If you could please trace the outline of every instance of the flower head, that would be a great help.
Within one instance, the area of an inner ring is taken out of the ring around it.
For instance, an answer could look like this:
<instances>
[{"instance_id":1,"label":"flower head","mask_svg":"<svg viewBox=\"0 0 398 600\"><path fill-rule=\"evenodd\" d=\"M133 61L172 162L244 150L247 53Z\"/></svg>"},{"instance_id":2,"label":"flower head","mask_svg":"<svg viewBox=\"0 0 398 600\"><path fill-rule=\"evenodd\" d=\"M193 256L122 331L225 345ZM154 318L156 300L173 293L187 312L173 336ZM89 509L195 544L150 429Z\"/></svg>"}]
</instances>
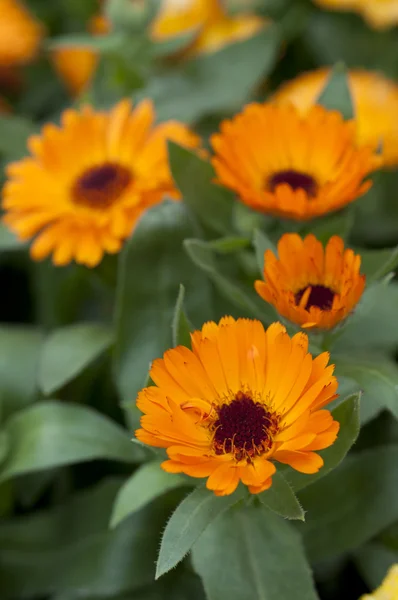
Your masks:
<instances>
[{"instance_id":1,"label":"flower head","mask_svg":"<svg viewBox=\"0 0 398 600\"><path fill-rule=\"evenodd\" d=\"M355 112L356 132L356 140L358 145L369 145L375 149L382 147L383 164L394 166L398 165L398 85L381 74L364 70L353 70L348 73L350 88L352 93ZM279 104L294 104L302 114L306 113L315 102L325 85L330 75L330 68L324 68L303 74L281 86L273 97L273 101Z\"/></svg>"},{"instance_id":2,"label":"flower head","mask_svg":"<svg viewBox=\"0 0 398 600\"><path fill-rule=\"evenodd\" d=\"M241 480L254 494L270 488L276 460L304 473L315 473L323 466L323 459L315 452L334 443L340 426L324 407L336 397L337 382L333 374L333 365L327 366L329 356L326 352L313 359L308 352L308 337L302 332L290 338L281 323L274 323L265 331L260 321L225 317L218 323L210 322L191 335L192 350L182 346L167 351L162 358L154 361L150 374L156 385L141 390L136 405L145 414L141 419L141 428L135 433L138 439L149 445L166 448L168 459L161 465L167 472L184 473L193 477L207 478L207 488L219 495L231 494Z\"/></svg>"},{"instance_id":3,"label":"flower head","mask_svg":"<svg viewBox=\"0 0 398 600\"><path fill-rule=\"evenodd\" d=\"M340 209L366 192L372 183L363 179L380 163L370 147L357 147L354 140L356 125L352 122L345 122L338 111L329 111L320 106L313 106L304 117L292 106L280 106L265 104L249 104L239 115L221 124L221 132L212 136L211 140L215 153L213 163L219 182L237 193L244 203L259 211L297 220L307 220Z\"/></svg>"},{"instance_id":4,"label":"flower head","mask_svg":"<svg viewBox=\"0 0 398 600\"><path fill-rule=\"evenodd\" d=\"M360 600L396 600L398 597L398 564L394 564L389 570L385 579L380 587L372 594L362 596Z\"/></svg>"},{"instance_id":5,"label":"flower head","mask_svg":"<svg viewBox=\"0 0 398 600\"><path fill-rule=\"evenodd\" d=\"M189 147L197 147L200 139L181 123L171 121L155 126L153 105L150 101L144 101L133 110L128 100L123 100L108 112L97 112L89 105L79 111L68 110L63 113L60 128L50 123L44 127L41 135L31 137L28 144L33 156L9 165L7 169L8 180L3 191L4 222L23 240L37 236L31 247L31 256L38 261L53 253L53 263L63 266L72 260L92 267L100 262L104 252L115 253L120 250L123 240L130 235L137 220L145 209L160 201L166 193L174 199L180 198L169 171L166 140L170 139Z\"/></svg>"},{"instance_id":6,"label":"flower head","mask_svg":"<svg viewBox=\"0 0 398 600\"><path fill-rule=\"evenodd\" d=\"M315 0L316 3L323 7L334 10L356 12L362 15L369 25L376 29L384 29L398 24L398 7L397 0Z\"/></svg>"},{"instance_id":7,"label":"flower head","mask_svg":"<svg viewBox=\"0 0 398 600\"><path fill-rule=\"evenodd\" d=\"M344 249L344 242L339 236L332 236L325 249L312 233L303 239L298 234L284 234L278 242L279 260L270 249L265 252L264 261L264 281L256 281L255 286L257 292L264 300L272 304L282 316L305 328L330 329L345 319L353 310L360 299L365 286L365 276L360 274L361 258L350 249Z\"/></svg>"},{"instance_id":8,"label":"flower head","mask_svg":"<svg viewBox=\"0 0 398 600\"><path fill-rule=\"evenodd\" d=\"M18 0L0 0L0 66L11 66L24 64L30 61L36 56L44 31L42 25L30 14L25 6Z\"/></svg>"}]
</instances>

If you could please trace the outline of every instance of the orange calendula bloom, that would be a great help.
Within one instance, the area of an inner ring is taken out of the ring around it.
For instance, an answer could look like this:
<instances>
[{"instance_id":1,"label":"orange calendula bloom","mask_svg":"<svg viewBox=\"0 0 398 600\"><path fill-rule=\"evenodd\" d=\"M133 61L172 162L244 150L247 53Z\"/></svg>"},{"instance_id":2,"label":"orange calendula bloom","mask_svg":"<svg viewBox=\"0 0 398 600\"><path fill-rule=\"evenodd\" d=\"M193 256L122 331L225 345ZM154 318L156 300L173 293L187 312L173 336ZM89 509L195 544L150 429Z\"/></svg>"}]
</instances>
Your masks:
<instances>
[{"instance_id":1,"label":"orange calendula bloom","mask_svg":"<svg viewBox=\"0 0 398 600\"><path fill-rule=\"evenodd\" d=\"M23 3L16 0L0 0L0 66L5 67L14 66L27 63L34 59L38 51L44 32L42 25L32 16Z\"/></svg>"},{"instance_id":2,"label":"orange calendula bloom","mask_svg":"<svg viewBox=\"0 0 398 600\"><path fill-rule=\"evenodd\" d=\"M394 166L398 165L398 85L381 74L364 70L351 70L348 74L355 109L356 139L358 145L371 145L375 150L381 146L382 152L383 164ZM316 101L330 76L330 68L324 68L303 74L281 86L272 99L277 104L288 104L293 103L304 115Z\"/></svg>"},{"instance_id":3,"label":"orange calendula bloom","mask_svg":"<svg viewBox=\"0 0 398 600\"><path fill-rule=\"evenodd\" d=\"M362 15L369 25L376 29L384 29L398 24L398 4L397 0L315 0L316 3L323 7L334 10L356 12Z\"/></svg>"},{"instance_id":4,"label":"orange calendula bloom","mask_svg":"<svg viewBox=\"0 0 398 600\"><path fill-rule=\"evenodd\" d=\"M382 584L373 594L369 594L362 596L360 600L397 600L398 596L398 564L394 564L389 570L385 579Z\"/></svg>"},{"instance_id":5,"label":"orange calendula bloom","mask_svg":"<svg viewBox=\"0 0 398 600\"><path fill-rule=\"evenodd\" d=\"M331 237L325 249L312 233L303 239L298 234L284 234L279 241L278 246L279 260L270 249L266 251L264 257L264 281L255 281L255 290L267 302L273 305L281 315L304 328L330 329L345 319L354 309L361 297L365 286L365 276L360 274L361 257L349 249L344 249L344 241L338 236Z\"/></svg>"},{"instance_id":6,"label":"orange calendula bloom","mask_svg":"<svg viewBox=\"0 0 398 600\"><path fill-rule=\"evenodd\" d=\"M317 451L334 444L340 425L324 407L336 397L337 382L333 374L334 365L327 365L330 354L324 353L313 359L308 352L308 336L301 332L291 338L280 323L274 323L266 331L258 320L224 318L217 324L213 322L206 323L201 330L191 334L192 350L182 346L168 350L162 358L154 361L149 375L156 385L143 389L138 395L137 406L144 414L141 419L141 428L136 433L137 438L148 445L166 448L169 459L161 464L165 472L184 473L192 477L207 478L207 487L219 496L232 494L241 480L254 495L272 486L272 477L276 470L275 461L286 464L303 473L315 473L322 467L323 461Z\"/></svg>"},{"instance_id":7,"label":"orange calendula bloom","mask_svg":"<svg viewBox=\"0 0 398 600\"><path fill-rule=\"evenodd\" d=\"M329 111L320 106L312 106L306 115L300 115L298 110L292 106L277 106L271 103L258 104L253 102L231 120L222 121L220 133L212 135L211 142L215 152L213 163L219 182L237 193L242 202L259 211L297 220L307 220L342 208L366 192L372 183L363 179L381 163L370 147L357 147L355 140L355 123L345 121L337 111Z\"/></svg>"},{"instance_id":8,"label":"orange calendula bloom","mask_svg":"<svg viewBox=\"0 0 398 600\"><path fill-rule=\"evenodd\" d=\"M109 112L96 111L89 105L79 111L68 110L63 113L60 127L50 124L45 125L41 135L31 137L28 143L32 156L7 166L8 179L3 191L4 222L23 240L37 236L31 247L31 255L36 260L42 260L52 252L54 265L64 265L73 260L91 267L97 265L102 259L104 252L115 253L120 250L123 240L130 235L136 222L145 209L162 200L165 194L175 199L180 198L169 169L166 140L172 140L188 147L197 147L201 141L184 124L172 121L155 126L153 104L145 100L133 110L130 101L124 99Z\"/></svg>"}]
</instances>

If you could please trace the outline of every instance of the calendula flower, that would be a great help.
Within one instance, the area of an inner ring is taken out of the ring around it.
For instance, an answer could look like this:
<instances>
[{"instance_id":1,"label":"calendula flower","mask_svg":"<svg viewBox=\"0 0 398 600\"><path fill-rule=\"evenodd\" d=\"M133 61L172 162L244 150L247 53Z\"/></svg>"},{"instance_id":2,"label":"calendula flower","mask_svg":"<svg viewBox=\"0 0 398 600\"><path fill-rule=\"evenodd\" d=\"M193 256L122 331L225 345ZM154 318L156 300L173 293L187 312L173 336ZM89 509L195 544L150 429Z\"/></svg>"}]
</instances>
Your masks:
<instances>
[{"instance_id":1,"label":"calendula flower","mask_svg":"<svg viewBox=\"0 0 398 600\"><path fill-rule=\"evenodd\" d=\"M334 10L356 12L362 15L371 27L378 29L384 29L398 24L398 4L397 0L315 0L316 3L323 7Z\"/></svg>"},{"instance_id":2,"label":"calendula flower","mask_svg":"<svg viewBox=\"0 0 398 600\"><path fill-rule=\"evenodd\" d=\"M352 70L347 73L354 104L356 127L356 140L358 145L371 145L375 150L381 147L384 164L394 166L398 165L398 85L381 74L364 70ZM273 101L282 104L293 103L304 115L316 101L329 78L331 72L329 68L323 68L303 74L281 86L274 96Z\"/></svg>"},{"instance_id":3,"label":"calendula flower","mask_svg":"<svg viewBox=\"0 0 398 600\"><path fill-rule=\"evenodd\" d=\"M344 249L344 241L338 236L331 237L325 249L312 233L303 239L298 234L284 234L278 242L279 260L270 249L266 251L264 257L264 281L255 281L255 289L262 298L274 306L281 315L304 328L331 329L345 319L354 309L361 297L365 286L365 276L360 274L361 257L349 249Z\"/></svg>"},{"instance_id":4,"label":"calendula flower","mask_svg":"<svg viewBox=\"0 0 398 600\"><path fill-rule=\"evenodd\" d=\"M397 600L398 596L398 564L394 564L389 570L385 579L382 584L373 594L369 594L362 596L360 600Z\"/></svg>"},{"instance_id":5,"label":"calendula flower","mask_svg":"<svg viewBox=\"0 0 398 600\"><path fill-rule=\"evenodd\" d=\"M33 136L28 143L32 156L12 164L7 167L8 178L3 193L4 222L23 240L37 236L31 247L31 256L38 261L53 253L53 264L63 265L73 261L95 267L101 260L104 252L115 253L120 250L123 240L130 235L137 220L146 208L160 201L165 194L177 199L179 195L174 185L168 165L166 140L173 140L188 147L196 147L200 140L183 124L171 121L155 126L153 104L145 100L133 110L129 100L123 100L108 112L98 111L87 105L79 111L68 110L63 113L60 127L50 124L45 125L40 136Z\"/></svg>"},{"instance_id":6,"label":"calendula flower","mask_svg":"<svg viewBox=\"0 0 398 600\"><path fill-rule=\"evenodd\" d=\"M51 58L57 72L71 94L75 96L84 91L91 81L97 67L98 61L98 55L95 50L85 47L74 47L66 46L64 47L59 47L52 51ZM97 15L90 20L88 29L94 35L104 35L110 30L110 26L107 20L102 15Z\"/></svg>"},{"instance_id":7,"label":"calendula flower","mask_svg":"<svg viewBox=\"0 0 398 600\"><path fill-rule=\"evenodd\" d=\"M24 64L34 59L38 51L44 32L42 25L34 18L23 3L16 0L0 0L0 67L6 67Z\"/></svg>"},{"instance_id":8,"label":"calendula flower","mask_svg":"<svg viewBox=\"0 0 398 600\"><path fill-rule=\"evenodd\" d=\"M154 361L150 373L155 386L145 388L138 395L137 406L144 414L141 419L141 428L136 433L137 438L148 445L165 448L169 459L162 463L163 470L172 473L184 473L192 477L207 478L206 486L218 496L232 494L241 480L253 495L271 487L276 461L286 464L303 473L315 473L323 466L323 460L316 452L329 446L335 441L339 426L325 406L336 397L337 382L333 374L334 365L327 365L330 356L326 352L313 359L308 352L308 337L301 332L291 338L280 323L274 323L265 331L260 321L225 317L217 324L213 322L206 323L201 330L191 334L192 350L181 345L167 351L162 358Z\"/></svg>"},{"instance_id":9,"label":"calendula flower","mask_svg":"<svg viewBox=\"0 0 398 600\"><path fill-rule=\"evenodd\" d=\"M252 103L233 119L222 122L220 132L210 137L215 153L213 163L219 182L237 193L241 201L259 211L297 220L307 220L342 208L366 192L372 183L363 179L381 163L370 147L357 147L355 140L355 123L345 121L337 111L329 111L320 106L312 106L306 115L300 115L297 109L292 106L277 106L271 103L258 104Z\"/></svg>"}]
</instances>

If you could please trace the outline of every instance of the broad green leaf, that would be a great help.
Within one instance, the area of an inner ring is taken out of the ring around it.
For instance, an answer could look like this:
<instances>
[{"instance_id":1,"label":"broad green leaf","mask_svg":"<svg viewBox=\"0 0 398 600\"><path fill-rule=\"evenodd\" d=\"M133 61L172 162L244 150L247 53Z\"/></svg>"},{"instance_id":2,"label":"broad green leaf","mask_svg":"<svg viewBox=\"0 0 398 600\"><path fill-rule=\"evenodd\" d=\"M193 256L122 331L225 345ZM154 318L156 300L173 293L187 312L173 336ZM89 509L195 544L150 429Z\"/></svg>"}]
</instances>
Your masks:
<instances>
[{"instance_id":1,"label":"broad green leaf","mask_svg":"<svg viewBox=\"0 0 398 600\"><path fill-rule=\"evenodd\" d=\"M123 485L119 491L114 504L110 524L111 529L115 527L130 514L136 512L158 497L173 489L187 485L187 479L177 474L169 474L162 470L159 461L154 461L146 464L139 468Z\"/></svg>"},{"instance_id":2,"label":"broad green leaf","mask_svg":"<svg viewBox=\"0 0 398 600\"><path fill-rule=\"evenodd\" d=\"M363 392L361 415L362 422L366 422L375 416L383 409L388 409L398 420L398 365L388 357L378 354L359 354L357 353L348 355L333 354L333 361L336 366L336 374L338 378L341 375L355 380Z\"/></svg>"},{"instance_id":3,"label":"broad green leaf","mask_svg":"<svg viewBox=\"0 0 398 600\"><path fill-rule=\"evenodd\" d=\"M357 393L349 396L332 411L333 418L340 423L340 430L336 441L331 447L319 452L324 461L324 465L318 473L311 475L303 474L289 468L284 471L284 475L295 491L302 489L322 478L340 464L359 435L360 427L360 404L361 394ZM303 504L305 511L307 507Z\"/></svg>"},{"instance_id":4,"label":"broad green leaf","mask_svg":"<svg viewBox=\"0 0 398 600\"><path fill-rule=\"evenodd\" d=\"M361 272L365 274L367 279L368 284L383 277L395 269L398 264L398 247L393 249L369 250L358 250L358 252L361 256Z\"/></svg>"},{"instance_id":5,"label":"broad green leaf","mask_svg":"<svg viewBox=\"0 0 398 600\"><path fill-rule=\"evenodd\" d=\"M382 544L376 541L365 545L355 552L355 563L362 577L371 590L379 587L384 579L390 567L398 563L398 551L393 551Z\"/></svg>"},{"instance_id":6,"label":"broad green leaf","mask_svg":"<svg viewBox=\"0 0 398 600\"><path fill-rule=\"evenodd\" d=\"M228 233L231 229L232 212L234 201L233 192L214 184L215 173L211 163L202 159L193 152L174 143L169 141L169 158L171 171L175 182L183 197L184 201L200 221L210 229L220 234Z\"/></svg>"},{"instance_id":7,"label":"broad green leaf","mask_svg":"<svg viewBox=\"0 0 398 600\"><path fill-rule=\"evenodd\" d=\"M55 400L36 404L13 415L5 424L5 430L9 437L9 451L6 459L0 469L0 481L26 473L68 464L97 459L105 459L133 463L142 460L143 453L130 442L128 433L108 418L90 408L75 404L64 404Z\"/></svg>"},{"instance_id":8,"label":"broad green leaf","mask_svg":"<svg viewBox=\"0 0 398 600\"><path fill-rule=\"evenodd\" d=\"M259 270L262 276L264 269L264 255L267 250L271 250L275 256L278 256L277 249L273 243L263 231L257 229L254 233L254 238L253 242L256 254L257 262Z\"/></svg>"},{"instance_id":9,"label":"broad green leaf","mask_svg":"<svg viewBox=\"0 0 398 600\"><path fill-rule=\"evenodd\" d=\"M0 222L0 252L17 250L25 247L25 242L20 241L11 231L4 223Z\"/></svg>"},{"instance_id":10,"label":"broad green leaf","mask_svg":"<svg viewBox=\"0 0 398 600\"><path fill-rule=\"evenodd\" d=\"M123 403L134 402L137 393L142 386L152 360L162 355L172 344L172 334L171 325L175 308L175 301L181 282L187 290L186 310L193 320L197 317L200 323L211 315L210 291L208 283L198 270L194 269L183 248L183 240L196 232L185 207L182 203L173 202L165 202L147 211L140 220L134 231L121 256L119 280L116 307L116 326L115 367L116 381Z\"/></svg>"},{"instance_id":11,"label":"broad green leaf","mask_svg":"<svg viewBox=\"0 0 398 600\"><path fill-rule=\"evenodd\" d=\"M184 311L184 305L185 289L183 285L180 285L180 287L172 323L172 332L173 344L174 346L183 345L187 347L191 346L190 332L192 331L192 327Z\"/></svg>"},{"instance_id":12,"label":"broad green leaf","mask_svg":"<svg viewBox=\"0 0 398 600\"><path fill-rule=\"evenodd\" d=\"M272 476L272 484L269 489L261 493L258 497L263 504L274 512L283 517L289 519L298 519L304 521L305 519L305 515L304 511L295 495L293 490L279 470Z\"/></svg>"},{"instance_id":13,"label":"broad green leaf","mask_svg":"<svg viewBox=\"0 0 398 600\"><path fill-rule=\"evenodd\" d=\"M206 529L219 515L244 497L244 489L239 489L233 494L229 496L218 497L204 487L200 487L195 490L181 502L171 517L167 525L162 538L156 570L157 579L175 567L185 556L190 550L195 542Z\"/></svg>"},{"instance_id":14,"label":"broad green leaf","mask_svg":"<svg viewBox=\"0 0 398 600\"><path fill-rule=\"evenodd\" d=\"M163 497L130 517L118 528L109 531L108 522L113 503L121 484L119 479L104 481L95 487L69 496L67 502L45 511L36 511L28 515L2 522L0 526L0 574L2 598L37 598L52 597L55 593L86 598L111 598L125 593L130 599L134 593L153 582L160 532L177 499L174 494Z\"/></svg>"},{"instance_id":15,"label":"broad green leaf","mask_svg":"<svg viewBox=\"0 0 398 600\"><path fill-rule=\"evenodd\" d=\"M324 88L321 92L317 100L317 103L330 110L336 110L340 112L345 120L354 118L354 108L346 66L342 63L337 63L334 67Z\"/></svg>"},{"instance_id":16,"label":"broad green leaf","mask_svg":"<svg viewBox=\"0 0 398 600\"><path fill-rule=\"evenodd\" d=\"M113 338L113 332L104 325L93 323L80 323L57 329L48 336L43 345L39 371L39 385L44 394L48 395L59 389L74 378L105 351L111 345Z\"/></svg>"},{"instance_id":17,"label":"broad green leaf","mask_svg":"<svg viewBox=\"0 0 398 600\"><path fill-rule=\"evenodd\" d=\"M300 493L299 498L306 511L306 523L296 525L303 536L307 552L311 560L320 560L333 557L356 549L382 531L398 519L398 446L391 445L362 451L347 457L340 467L321 480L308 487Z\"/></svg>"},{"instance_id":18,"label":"broad green leaf","mask_svg":"<svg viewBox=\"0 0 398 600\"><path fill-rule=\"evenodd\" d=\"M176 119L186 122L193 122L206 115L219 111L239 109L248 99L254 89L271 71L279 55L282 37L275 24L247 40L232 44L217 52L201 56L176 69L168 71L161 75L152 77L147 87L141 91L138 98L149 97L154 100L157 114L161 120Z\"/></svg>"},{"instance_id":19,"label":"broad green leaf","mask_svg":"<svg viewBox=\"0 0 398 600\"><path fill-rule=\"evenodd\" d=\"M37 393L37 373L40 354L43 341L43 337L41 333L33 328L2 325L0 329L0 395L2 407L2 419L6 418L10 414L34 401Z\"/></svg>"},{"instance_id":20,"label":"broad green leaf","mask_svg":"<svg viewBox=\"0 0 398 600\"><path fill-rule=\"evenodd\" d=\"M300 538L289 523L260 505L253 505L244 507L233 507L211 524L201 536L194 546L192 554L194 567L202 579L208 600L241 600L245 599L258 600L318 600L309 566L306 560Z\"/></svg>"},{"instance_id":21,"label":"broad green leaf","mask_svg":"<svg viewBox=\"0 0 398 600\"><path fill-rule=\"evenodd\" d=\"M27 139L36 132L36 128L32 122L25 118L14 115L8 115L6 116L0 115L0 152L8 161L17 160L27 154Z\"/></svg>"},{"instance_id":22,"label":"broad green leaf","mask_svg":"<svg viewBox=\"0 0 398 600\"><path fill-rule=\"evenodd\" d=\"M245 316L249 316L257 318L261 320L271 322L273 318L273 309L257 297L253 287L253 293L244 290L243 286L237 284L222 274L217 267L217 263L210 245L204 241L192 239L188 239L184 243L185 248L194 263L203 271L208 275L220 292L224 296L242 310L245 311Z\"/></svg>"}]
</instances>

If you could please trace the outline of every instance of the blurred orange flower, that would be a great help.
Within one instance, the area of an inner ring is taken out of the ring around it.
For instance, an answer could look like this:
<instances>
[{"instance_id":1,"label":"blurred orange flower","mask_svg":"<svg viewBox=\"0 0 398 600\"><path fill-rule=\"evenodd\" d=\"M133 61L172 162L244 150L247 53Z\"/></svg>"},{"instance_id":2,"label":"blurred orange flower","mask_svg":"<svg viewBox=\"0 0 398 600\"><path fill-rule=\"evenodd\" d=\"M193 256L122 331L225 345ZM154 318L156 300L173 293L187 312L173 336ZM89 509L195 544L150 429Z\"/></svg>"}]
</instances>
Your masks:
<instances>
[{"instance_id":1,"label":"blurred orange flower","mask_svg":"<svg viewBox=\"0 0 398 600\"><path fill-rule=\"evenodd\" d=\"M0 0L0 66L3 67L15 66L27 63L34 59L38 52L41 41L44 34L44 29L38 20L36 20L24 5L17 0Z\"/></svg>"},{"instance_id":2,"label":"blurred orange flower","mask_svg":"<svg viewBox=\"0 0 398 600\"><path fill-rule=\"evenodd\" d=\"M397 0L315 0L316 3L323 7L335 10L356 12L362 15L369 25L376 29L384 29L398 24L398 4Z\"/></svg>"}]
</instances>

